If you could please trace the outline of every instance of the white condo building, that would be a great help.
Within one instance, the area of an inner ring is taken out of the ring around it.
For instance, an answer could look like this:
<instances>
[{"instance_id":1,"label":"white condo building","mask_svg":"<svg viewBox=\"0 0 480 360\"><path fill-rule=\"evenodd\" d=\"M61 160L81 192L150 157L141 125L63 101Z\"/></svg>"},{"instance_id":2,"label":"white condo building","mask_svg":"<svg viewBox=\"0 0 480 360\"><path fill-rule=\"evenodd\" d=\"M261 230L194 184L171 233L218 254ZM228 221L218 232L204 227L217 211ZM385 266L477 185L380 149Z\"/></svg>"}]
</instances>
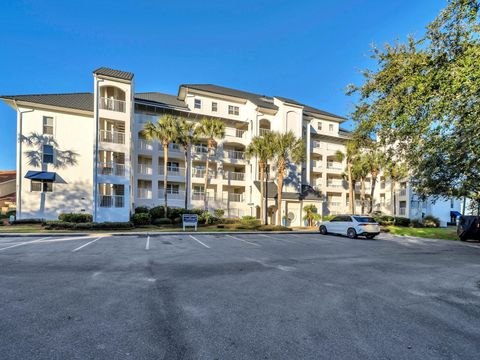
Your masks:
<instances>
[{"instance_id":1,"label":"white condo building","mask_svg":"<svg viewBox=\"0 0 480 360\"><path fill-rule=\"evenodd\" d=\"M350 134L339 126L347 119L283 97L261 95L208 84L180 84L177 95L135 92L133 73L104 68L93 71L93 93L21 95L0 97L17 111L17 217L55 219L63 212L85 212L93 214L95 221L128 221L135 207L163 205L163 148L158 143L146 140L142 133L144 124L166 114L182 117L194 122L206 117L218 118L226 123L226 137L218 141L216 152L211 157L210 168L205 170L206 139L193 146L185 162L184 149L175 144L170 144L167 177L168 206L184 207L186 184L191 184L188 193L188 208L204 208L203 195L207 191L209 210L222 208L228 218L250 215L259 217L262 198L259 189L259 173L256 159L246 160L245 150L252 138L273 130L283 132L292 131L296 136L304 139L307 151L306 160L302 165L290 168L285 180L282 209L288 225L303 226L303 206L314 203L323 215L348 212L348 187L342 176L346 164L336 161L335 152L344 150ZM458 201L442 201L435 203L417 201L406 181L398 184L395 193L396 215L418 218L423 214L432 214L448 221L452 211L459 211ZM375 210L393 214L392 193L388 179L380 178L374 193ZM268 214L270 223L276 223L277 193L275 169L271 168L268 190ZM209 186L204 190L205 171L210 173ZM355 201L359 202L360 191L357 187Z\"/></svg>"}]
</instances>

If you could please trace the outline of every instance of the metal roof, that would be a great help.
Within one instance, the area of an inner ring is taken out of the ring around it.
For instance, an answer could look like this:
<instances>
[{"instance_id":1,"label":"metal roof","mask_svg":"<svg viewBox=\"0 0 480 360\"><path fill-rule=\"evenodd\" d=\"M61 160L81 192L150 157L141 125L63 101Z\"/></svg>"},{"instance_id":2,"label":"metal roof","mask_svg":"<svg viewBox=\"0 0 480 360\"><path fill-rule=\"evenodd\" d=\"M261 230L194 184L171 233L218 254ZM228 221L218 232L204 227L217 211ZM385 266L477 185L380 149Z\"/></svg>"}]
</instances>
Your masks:
<instances>
[{"instance_id":1,"label":"metal roof","mask_svg":"<svg viewBox=\"0 0 480 360\"><path fill-rule=\"evenodd\" d=\"M127 72L113 69L105 67L101 67L93 71L93 73L97 75L101 75L124 80L132 80L134 76L134 74L130 72Z\"/></svg>"},{"instance_id":2,"label":"metal roof","mask_svg":"<svg viewBox=\"0 0 480 360\"><path fill-rule=\"evenodd\" d=\"M315 114L333 117L338 118L343 120L347 120L346 118L335 114L331 113L318 109L312 107L299 102L295 100L283 97L277 96L274 97L284 102L293 104L299 106L303 107L305 112Z\"/></svg>"},{"instance_id":3,"label":"metal roof","mask_svg":"<svg viewBox=\"0 0 480 360\"><path fill-rule=\"evenodd\" d=\"M183 108L188 109L187 104L183 101L178 99L177 96L156 92L146 92L144 93L135 93L135 99L142 101L152 102L169 106Z\"/></svg>"},{"instance_id":4,"label":"metal roof","mask_svg":"<svg viewBox=\"0 0 480 360\"><path fill-rule=\"evenodd\" d=\"M89 111L93 112L93 93L67 93L65 94L42 94L20 95L16 95L0 96L0 98L8 100L12 100L28 102L37 104L41 104L59 107Z\"/></svg>"}]
</instances>

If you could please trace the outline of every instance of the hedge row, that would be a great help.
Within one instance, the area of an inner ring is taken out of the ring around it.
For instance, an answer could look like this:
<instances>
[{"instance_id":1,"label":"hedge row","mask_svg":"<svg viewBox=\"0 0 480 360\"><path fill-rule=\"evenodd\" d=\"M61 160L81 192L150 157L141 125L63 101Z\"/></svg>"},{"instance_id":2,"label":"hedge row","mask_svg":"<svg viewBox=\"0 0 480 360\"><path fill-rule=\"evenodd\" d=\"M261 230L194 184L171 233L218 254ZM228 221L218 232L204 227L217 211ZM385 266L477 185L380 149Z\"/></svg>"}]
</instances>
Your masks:
<instances>
[{"instance_id":1,"label":"hedge row","mask_svg":"<svg viewBox=\"0 0 480 360\"><path fill-rule=\"evenodd\" d=\"M93 222L83 223L79 223L59 221L47 221L45 224L45 229L56 230L107 230L130 229L134 228L132 222L107 222L97 223Z\"/></svg>"},{"instance_id":2,"label":"hedge row","mask_svg":"<svg viewBox=\"0 0 480 360\"><path fill-rule=\"evenodd\" d=\"M93 221L93 217L91 214L85 213L63 213L59 215L58 219L65 222L80 223L90 223Z\"/></svg>"}]
</instances>

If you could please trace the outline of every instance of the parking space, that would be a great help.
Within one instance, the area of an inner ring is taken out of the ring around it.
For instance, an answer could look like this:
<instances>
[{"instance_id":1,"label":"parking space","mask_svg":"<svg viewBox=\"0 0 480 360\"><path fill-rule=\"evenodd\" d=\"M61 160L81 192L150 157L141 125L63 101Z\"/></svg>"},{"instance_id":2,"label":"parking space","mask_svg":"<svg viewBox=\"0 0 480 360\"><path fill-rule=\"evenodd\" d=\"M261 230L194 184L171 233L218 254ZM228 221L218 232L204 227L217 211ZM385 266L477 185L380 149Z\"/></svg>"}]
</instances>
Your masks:
<instances>
[{"instance_id":1,"label":"parking space","mask_svg":"<svg viewBox=\"0 0 480 360\"><path fill-rule=\"evenodd\" d=\"M51 236L0 238L0 305L2 316L0 323L0 354L7 359L96 358L141 359L301 359L448 358L475 358L480 352L480 246L449 241L401 238L382 236L375 240L293 233L244 234L196 233L173 235L150 234L123 236L96 234L81 237Z\"/></svg>"}]
</instances>

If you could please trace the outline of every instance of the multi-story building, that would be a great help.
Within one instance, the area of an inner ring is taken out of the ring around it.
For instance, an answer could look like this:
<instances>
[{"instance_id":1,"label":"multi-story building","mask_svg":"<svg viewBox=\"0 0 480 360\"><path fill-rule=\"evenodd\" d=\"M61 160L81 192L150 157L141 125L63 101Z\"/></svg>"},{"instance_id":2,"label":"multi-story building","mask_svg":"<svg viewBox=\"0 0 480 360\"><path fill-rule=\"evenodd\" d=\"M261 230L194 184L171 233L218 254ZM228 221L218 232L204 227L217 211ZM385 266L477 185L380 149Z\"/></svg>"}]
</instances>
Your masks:
<instances>
[{"instance_id":1,"label":"multi-story building","mask_svg":"<svg viewBox=\"0 0 480 360\"><path fill-rule=\"evenodd\" d=\"M342 175L346 163L338 161L337 151L343 151L350 134L339 126L347 119L283 97L261 95L208 84L180 84L177 95L135 92L133 73L103 68L93 71L94 88L92 93L80 93L2 96L3 100L17 110L17 217L56 219L61 212L91 212L96 221L127 221L135 207L163 205L164 155L162 146L158 142L146 140L142 130L145 124L167 114L183 118L195 122L205 117L222 119L226 127L225 137L218 140L217 148L211 158L209 169L205 169L206 139L200 141L187 151L177 144L169 144L167 170L167 197L169 206L184 207L186 193L188 208L223 209L228 217L250 215L259 217L262 199L259 189L259 171L256 159L246 160L245 151L252 138L273 130L281 132L291 131L298 137L304 139L307 149L306 160L303 164L289 167L282 196L282 216L289 225L303 225L303 206L314 203L323 215L347 212L349 199L347 185ZM267 196L268 212L271 224L275 222L277 207L276 170L271 167ZM389 195L382 196L382 184L378 189L377 209L387 210ZM205 190L204 181L206 171L209 175L209 184ZM203 204L205 191L207 195L207 205ZM359 201L359 188L354 201ZM398 214L403 213L401 204Z\"/></svg>"}]
</instances>

